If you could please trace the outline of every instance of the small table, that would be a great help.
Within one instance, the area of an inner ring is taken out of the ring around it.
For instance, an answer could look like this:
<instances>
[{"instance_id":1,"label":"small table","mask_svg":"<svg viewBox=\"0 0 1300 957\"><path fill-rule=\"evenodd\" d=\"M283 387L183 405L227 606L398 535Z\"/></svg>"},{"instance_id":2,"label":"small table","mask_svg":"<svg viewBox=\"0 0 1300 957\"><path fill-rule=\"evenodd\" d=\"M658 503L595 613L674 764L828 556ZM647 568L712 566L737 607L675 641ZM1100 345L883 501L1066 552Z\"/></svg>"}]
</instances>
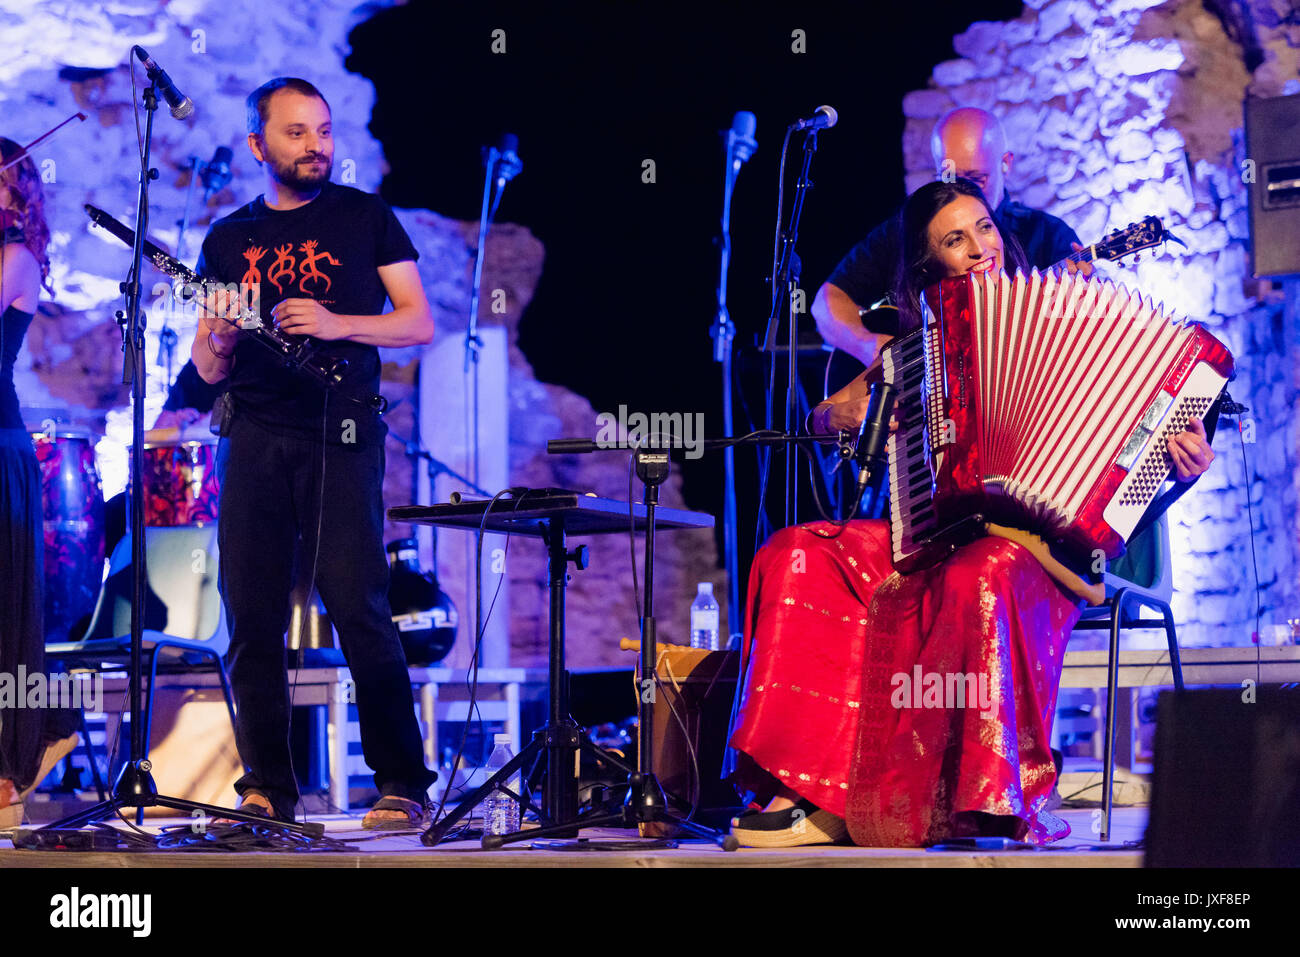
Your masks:
<instances>
[{"instance_id":1,"label":"small table","mask_svg":"<svg viewBox=\"0 0 1300 957\"><path fill-rule=\"evenodd\" d=\"M348 744L354 735L349 733L348 706L355 701L354 687L348 667L316 667L288 670L293 705L325 707L325 752L327 757L329 800L334 807L345 809L350 806ZM438 720L464 720L468 710L467 670L433 667L412 667L408 670L423 724L425 761L432 769L438 766ZM545 669L506 668L480 669L478 673L478 706L485 720L502 721L517 754L522 740L520 701L539 696L547 678ZM215 690L219 698L220 682L214 671L157 675L158 691ZM104 674L104 713L120 713L127 682L123 673Z\"/></svg>"}]
</instances>

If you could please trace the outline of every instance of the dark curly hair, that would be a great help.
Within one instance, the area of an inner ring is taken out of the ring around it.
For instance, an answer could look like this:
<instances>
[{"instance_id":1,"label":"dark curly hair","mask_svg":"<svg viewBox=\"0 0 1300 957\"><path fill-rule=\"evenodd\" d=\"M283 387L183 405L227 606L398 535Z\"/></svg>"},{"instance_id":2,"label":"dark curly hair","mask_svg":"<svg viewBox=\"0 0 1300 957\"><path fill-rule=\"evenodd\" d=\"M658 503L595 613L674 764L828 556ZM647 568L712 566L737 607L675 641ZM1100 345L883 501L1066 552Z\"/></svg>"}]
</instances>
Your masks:
<instances>
[{"instance_id":1,"label":"dark curly hair","mask_svg":"<svg viewBox=\"0 0 1300 957\"><path fill-rule=\"evenodd\" d=\"M900 310L901 332L906 333L921 327L921 298L925 289L944 278L947 270L934 254L929 241L929 226L934 217L946 206L963 196L975 197L983 204L996 227L1002 240L1004 268L1008 273L1028 270L1027 260L1020 244L1002 225L978 186L969 180L960 177L951 182L935 181L918 188L906 200L899 214L902 247L895 287L895 300Z\"/></svg>"},{"instance_id":2,"label":"dark curly hair","mask_svg":"<svg viewBox=\"0 0 1300 957\"><path fill-rule=\"evenodd\" d=\"M24 156L19 162L0 173L0 185L8 187L13 205L9 211L14 218L14 228L21 233L21 240L39 263L42 286L52 293L49 281L50 263L48 252L50 234L45 215L44 200L40 177L35 164L30 156ZM0 137L0 166L4 165L22 152L22 146L8 138Z\"/></svg>"}]
</instances>

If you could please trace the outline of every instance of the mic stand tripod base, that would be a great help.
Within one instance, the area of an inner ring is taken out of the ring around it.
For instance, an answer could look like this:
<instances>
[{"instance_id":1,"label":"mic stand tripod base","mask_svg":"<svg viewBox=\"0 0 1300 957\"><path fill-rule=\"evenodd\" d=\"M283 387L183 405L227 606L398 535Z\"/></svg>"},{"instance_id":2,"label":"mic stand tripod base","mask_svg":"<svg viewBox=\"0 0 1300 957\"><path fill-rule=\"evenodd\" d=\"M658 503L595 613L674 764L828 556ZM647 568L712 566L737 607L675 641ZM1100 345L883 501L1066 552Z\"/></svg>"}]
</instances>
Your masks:
<instances>
[{"instance_id":1,"label":"mic stand tripod base","mask_svg":"<svg viewBox=\"0 0 1300 957\"><path fill-rule=\"evenodd\" d=\"M711 840L725 851L736 851L740 845L734 835L720 833L700 824L680 818L668 811L662 787L653 773L632 772L628 780L628 795L622 808L616 812L590 814L564 826L545 827L503 835L487 835L482 838L481 845L484 849L496 849L508 843L559 836L572 836L573 828L608 827L630 827L652 823L669 824L702 838Z\"/></svg>"},{"instance_id":2,"label":"mic stand tripod base","mask_svg":"<svg viewBox=\"0 0 1300 957\"><path fill-rule=\"evenodd\" d=\"M543 828L549 836L576 837L580 824L577 819L577 782L571 774L561 773L558 769L573 769L580 753L588 753L628 773L632 770L589 740L576 723L566 722L552 727L545 727L535 732L530 743L474 792L463 799L456 810L428 828L421 834L421 843L431 847L442 842L458 820L467 815L495 790L499 789L518 802L536 810L529 801L520 801L520 796L507 790L504 784L525 767L533 767L539 758L544 758L547 771L544 817L555 822ZM507 836L518 841L539 835L536 829L500 836L484 836L483 847L489 847L488 841Z\"/></svg>"},{"instance_id":3,"label":"mic stand tripod base","mask_svg":"<svg viewBox=\"0 0 1300 957\"><path fill-rule=\"evenodd\" d=\"M219 818L292 831L311 838L324 836L324 825L319 822L302 823L283 821L234 809L228 809L187 800L159 795L151 773L152 763L146 758L136 762L126 762L114 786L112 797L81 812L61 819L37 830L45 831L76 830L94 822L110 819L126 808L141 810L151 807L162 807L185 812L201 811L209 820Z\"/></svg>"}]
</instances>

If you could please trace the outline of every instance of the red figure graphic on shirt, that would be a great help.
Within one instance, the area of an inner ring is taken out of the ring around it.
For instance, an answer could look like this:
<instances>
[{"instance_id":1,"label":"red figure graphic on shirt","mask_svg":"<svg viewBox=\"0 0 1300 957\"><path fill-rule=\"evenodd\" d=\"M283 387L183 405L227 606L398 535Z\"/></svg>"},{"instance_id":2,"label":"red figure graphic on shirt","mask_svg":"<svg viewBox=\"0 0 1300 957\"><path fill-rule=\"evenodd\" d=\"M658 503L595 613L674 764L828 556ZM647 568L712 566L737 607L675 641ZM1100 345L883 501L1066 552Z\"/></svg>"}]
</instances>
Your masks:
<instances>
[{"instance_id":1,"label":"red figure graphic on shirt","mask_svg":"<svg viewBox=\"0 0 1300 957\"><path fill-rule=\"evenodd\" d=\"M289 243L275 248L277 258L267 270L267 279L275 285L277 292L283 292L283 287L280 281L283 277L290 285L294 281L296 260L291 254L293 244Z\"/></svg>"},{"instance_id":2,"label":"red figure graphic on shirt","mask_svg":"<svg viewBox=\"0 0 1300 957\"><path fill-rule=\"evenodd\" d=\"M247 248L242 255L248 263L248 268L241 279L241 284L248 286L260 283L262 276L258 264L267 251L259 245Z\"/></svg>"},{"instance_id":3,"label":"red figure graphic on shirt","mask_svg":"<svg viewBox=\"0 0 1300 957\"><path fill-rule=\"evenodd\" d=\"M328 251L316 252L318 240L310 240L303 243L299 248L304 254L302 261L302 275L299 281L299 288L305 294L310 294L306 284L311 280L319 279L324 280L325 286L322 292L328 292L332 282L329 277L318 270L316 263L322 259L334 266L340 266L341 262L335 259Z\"/></svg>"}]
</instances>

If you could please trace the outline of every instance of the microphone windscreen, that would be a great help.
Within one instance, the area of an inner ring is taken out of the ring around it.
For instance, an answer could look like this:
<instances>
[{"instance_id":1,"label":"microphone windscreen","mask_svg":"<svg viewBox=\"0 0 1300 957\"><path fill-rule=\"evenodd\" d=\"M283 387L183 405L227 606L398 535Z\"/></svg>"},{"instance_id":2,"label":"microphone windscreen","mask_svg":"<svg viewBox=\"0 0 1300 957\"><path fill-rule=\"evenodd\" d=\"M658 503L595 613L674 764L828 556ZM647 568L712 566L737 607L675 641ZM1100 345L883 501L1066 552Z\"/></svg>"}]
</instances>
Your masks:
<instances>
[{"instance_id":1,"label":"microphone windscreen","mask_svg":"<svg viewBox=\"0 0 1300 957\"><path fill-rule=\"evenodd\" d=\"M518 139L517 135L510 133L503 133L499 139L498 148L501 153L516 152L518 148Z\"/></svg>"},{"instance_id":2,"label":"microphone windscreen","mask_svg":"<svg viewBox=\"0 0 1300 957\"><path fill-rule=\"evenodd\" d=\"M817 108L817 112L824 113L827 117L826 129L828 129L834 126L838 121L838 114L835 109L827 105L822 105Z\"/></svg>"},{"instance_id":3,"label":"microphone windscreen","mask_svg":"<svg viewBox=\"0 0 1300 957\"><path fill-rule=\"evenodd\" d=\"M216 148L211 165L216 166L229 165L233 158L233 153L231 148L223 145Z\"/></svg>"},{"instance_id":4,"label":"microphone windscreen","mask_svg":"<svg viewBox=\"0 0 1300 957\"><path fill-rule=\"evenodd\" d=\"M749 111L739 111L734 114L732 130L738 138L752 139L756 131L756 115Z\"/></svg>"}]
</instances>

